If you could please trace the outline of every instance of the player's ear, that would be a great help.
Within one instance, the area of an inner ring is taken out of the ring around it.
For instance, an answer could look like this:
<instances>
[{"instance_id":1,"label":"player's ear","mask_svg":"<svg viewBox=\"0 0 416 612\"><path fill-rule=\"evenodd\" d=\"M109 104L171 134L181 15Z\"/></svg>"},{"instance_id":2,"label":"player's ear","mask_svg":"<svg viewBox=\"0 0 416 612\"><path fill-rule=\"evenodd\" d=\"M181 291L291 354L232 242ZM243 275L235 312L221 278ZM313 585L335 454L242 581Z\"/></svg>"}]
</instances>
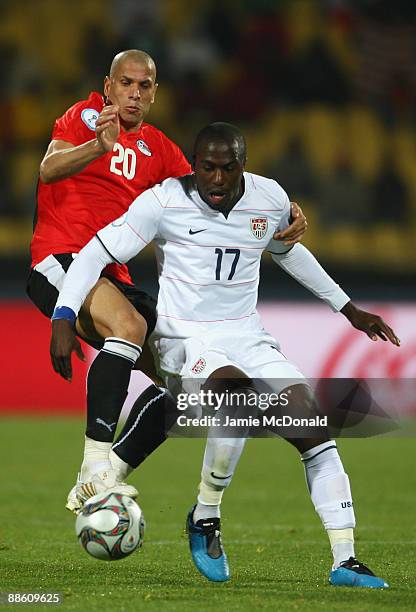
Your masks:
<instances>
[{"instance_id":1,"label":"player's ear","mask_svg":"<svg viewBox=\"0 0 416 612\"><path fill-rule=\"evenodd\" d=\"M158 86L158 83L155 83L154 88L153 96L151 102L152 103L154 102Z\"/></svg>"},{"instance_id":2,"label":"player's ear","mask_svg":"<svg viewBox=\"0 0 416 612\"><path fill-rule=\"evenodd\" d=\"M111 80L109 76L106 76L104 80L104 94L105 102L107 105L108 101L108 98L110 90Z\"/></svg>"}]
</instances>

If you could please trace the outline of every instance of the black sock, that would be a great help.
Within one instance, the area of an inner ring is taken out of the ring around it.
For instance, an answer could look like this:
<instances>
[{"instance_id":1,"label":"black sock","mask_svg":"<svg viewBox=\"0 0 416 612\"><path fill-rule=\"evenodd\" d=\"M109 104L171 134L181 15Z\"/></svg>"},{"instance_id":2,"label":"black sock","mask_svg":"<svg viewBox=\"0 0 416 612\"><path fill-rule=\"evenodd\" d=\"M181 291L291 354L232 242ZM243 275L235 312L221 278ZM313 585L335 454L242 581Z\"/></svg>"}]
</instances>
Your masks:
<instances>
[{"instance_id":1,"label":"black sock","mask_svg":"<svg viewBox=\"0 0 416 612\"><path fill-rule=\"evenodd\" d=\"M141 394L134 404L122 431L113 446L113 451L125 462L134 468L141 464L156 448L166 440L168 432L175 422L179 414L176 404L165 390L152 385Z\"/></svg>"},{"instance_id":2,"label":"black sock","mask_svg":"<svg viewBox=\"0 0 416 612\"><path fill-rule=\"evenodd\" d=\"M141 352L140 347L134 344L118 338L107 338L102 349L91 366L87 378L87 423L86 436L95 440L105 442L113 442L118 421L127 393L132 369Z\"/></svg>"}]
</instances>

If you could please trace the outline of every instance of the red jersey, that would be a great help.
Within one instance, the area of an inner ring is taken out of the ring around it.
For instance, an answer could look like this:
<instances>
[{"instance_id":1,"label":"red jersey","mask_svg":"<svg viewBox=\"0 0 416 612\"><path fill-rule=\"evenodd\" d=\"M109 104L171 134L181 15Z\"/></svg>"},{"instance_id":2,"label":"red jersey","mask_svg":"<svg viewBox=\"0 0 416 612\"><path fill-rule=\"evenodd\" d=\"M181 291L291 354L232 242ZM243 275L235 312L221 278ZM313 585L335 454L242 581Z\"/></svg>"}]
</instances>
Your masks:
<instances>
[{"instance_id":1,"label":"red jersey","mask_svg":"<svg viewBox=\"0 0 416 612\"><path fill-rule=\"evenodd\" d=\"M125 212L134 199L144 191L167 178L182 176L191 172L190 165L179 148L159 130L144 122L136 132L121 131L112 151L104 154L88 164L81 172L69 178L46 185L39 180L37 199L37 218L31 245L32 267L51 254L64 253L77 253L100 229ZM95 138L95 122L104 105L103 96L93 91L87 100L80 101L67 110L65 114L56 120L51 139L65 141L77 146ZM105 270L123 282L132 283L127 267L112 263Z\"/></svg>"}]
</instances>

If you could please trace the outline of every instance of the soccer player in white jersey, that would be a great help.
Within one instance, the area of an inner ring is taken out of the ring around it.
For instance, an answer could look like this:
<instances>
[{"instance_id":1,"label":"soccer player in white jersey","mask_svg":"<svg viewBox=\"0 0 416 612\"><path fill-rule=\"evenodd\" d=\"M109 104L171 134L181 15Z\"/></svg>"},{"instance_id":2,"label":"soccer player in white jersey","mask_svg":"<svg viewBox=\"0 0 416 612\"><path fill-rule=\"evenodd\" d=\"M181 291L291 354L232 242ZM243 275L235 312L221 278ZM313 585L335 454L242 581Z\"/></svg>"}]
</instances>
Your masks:
<instances>
[{"instance_id":1,"label":"soccer player in white jersey","mask_svg":"<svg viewBox=\"0 0 416 612\"><path fill-rule=\"evenodd\" d=\"M58 299L53 319L51 346L51 355L66 354L74 341L73 321L90 289L98 279L101 269L110 262L126 262L154 239L156 247L160 285L154 341L167 384L180 378L216 392L229 388L230 381L234 381L233 389L243 394L252 391L252 379L279 379L281 391L291 391L291 400L302 413L313 414L314 406L310 388L299 370L284 357L277 342L262 327L256 308L260 260L263 250L270 250L274 261L337 311L342 312L355 327L363 331L373 340L388 340L398 346L399 342L392 329L378 316L358 309L340 287L328 276L308 250L298 243L287 252L273 237L274 231L287 227L291 205L285 192L275 181L243 171L247 154L244 138L238 128L218 122L204 128L197 137L194 152L194 175L177 179L169 179L140 195L124 215L100 231L84 248L71 266ZM325 432L315 438L293 437L289 440L300 452L312 501L328 534L334 559L329 580L334 585L386 588L388 584L355 558L353 532L355 521L350 486L334 441L327 438ZM188 516L187 525L192 556L197 569L211 581L229 580L228 562L220 538L220 505L223 493L230 482L245 442L244 438L218 438L208 437L197 503Z\"/></svg>"}]
</instances>

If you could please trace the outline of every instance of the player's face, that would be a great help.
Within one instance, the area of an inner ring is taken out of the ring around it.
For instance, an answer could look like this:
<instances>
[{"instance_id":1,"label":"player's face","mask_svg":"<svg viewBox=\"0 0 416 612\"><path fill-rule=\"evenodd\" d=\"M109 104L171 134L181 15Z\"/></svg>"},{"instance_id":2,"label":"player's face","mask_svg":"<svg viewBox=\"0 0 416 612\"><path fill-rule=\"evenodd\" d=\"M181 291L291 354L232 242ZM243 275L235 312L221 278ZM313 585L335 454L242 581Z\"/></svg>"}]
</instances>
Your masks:
<instances>
[{"instance_id":1,"label":"player's face","mask_svg":"<svg viewBox=\"0 0 416 612\"><path fill-rule=\"evenodd\" d=\"M242 178L244 169L244 165L239 158L236 147L227 143L212 142L212 143L201 144L195 157L194 164L195 177L198 191L202 199L212 208L219 210L226 210L231 208L241 198L243 186Z\"/></svg>"},{"instance_id":2,"label":"player's face","mask_svg":"<svg viewBox=\"0 0 416 612\"><path fill-rule=\"evenodd\" d=\"M109 103L120 106L119 116L123 126L128 132L138 128L149 111L151 105L154 101L157 87L155 80L155 72L148 64L126 59L124 62L119 63L112 77L106 77L104 83L104 93Z\"/></svg>"}]
</instances>

